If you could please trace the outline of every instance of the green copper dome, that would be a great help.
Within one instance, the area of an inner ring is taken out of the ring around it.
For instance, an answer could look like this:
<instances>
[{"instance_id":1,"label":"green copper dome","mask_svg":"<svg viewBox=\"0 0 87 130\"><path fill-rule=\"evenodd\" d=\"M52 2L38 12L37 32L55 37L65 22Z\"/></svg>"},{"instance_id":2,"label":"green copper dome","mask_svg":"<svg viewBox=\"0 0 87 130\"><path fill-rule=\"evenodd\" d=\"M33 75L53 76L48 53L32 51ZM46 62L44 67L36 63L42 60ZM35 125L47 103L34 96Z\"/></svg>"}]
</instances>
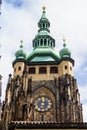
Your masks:
<instances>
[{"instance_id":1,"label":"green copper dome","mask_svg":"<svg viewBox=\"0 0 87 130\"><path fill-rule=\"evenodd\" d=\"M23 50L23 47L22 42L24 41L21 41L20 49L17 51L16 50L15 56L16 58L13 62L13 67L15 63L19 61L20 62L25 62L26 58L26 54Z\"/></svg>"},{"instance_id":2,"label":"green copper dome","mask_svg":"<svg viewBox=\"0 0 87 130\"><path fill-rule=\"evenodd\" d=\"M74 61L71 57L71 53L69 49L67 48L66 47L65 39L63 39L64 43L63 45L63 49L60 50L59 54L56 54L54 50L55 44L55 40L50 34L50 29L49 31L50 24L49 20L46 18L46 14L45 7L43 7L42 15L38 23L38 29L39 27L37 34L33 40L32 42L33 44L33 50L27 57L26 54L23 50L23 47L22 42L24 41L21 41L20 49L16 51L15 56L16 57L14 61L13 62L13 68L14 66L17 62L22 62L28 65L52 65L56 64L57 65L61 63L61 62L65 60L70 61L74 66Z\"/></svg>"},{"instance_id":3,"label":"green copper dome","mask_svg":"<svg viewBox=\"0 0 87 130\"><path fill-rule=\"evenodd\" d=\"M23 45L20 45L20 50L19 50L15 53L16 59L22 58L26 59L26 54L23 50Z\"/></svg>"},{"instance_id":4,"label":"green copper dome","mask_svg":"<svg viewBox=\"0 0 87 130\"><path fill-rule=\"evenodd\" d=\"M59 55L60 53L60 58L69 57L71 57L71 53L69 49L67 47L66 49L66 44L64 39L63 42L64 40L63 49L60 50Z\"/></svg>"},{"instance_id":5,"label":"green copper dome","mask_svg":"<svg viewBox=\"0 0 87 130\"><path fill-rule=\"evenodd\" d=\"M27 58L27 62L30 63L34 63L32 64L39 63L43 63L41 62L46 63L48 64L48 61L50 65L51 62L55 62L58 63L59 59L58 55L54 52L54 50L48 47L39 47L34 50L32 52Z\"/></svg>"}]
</instances>

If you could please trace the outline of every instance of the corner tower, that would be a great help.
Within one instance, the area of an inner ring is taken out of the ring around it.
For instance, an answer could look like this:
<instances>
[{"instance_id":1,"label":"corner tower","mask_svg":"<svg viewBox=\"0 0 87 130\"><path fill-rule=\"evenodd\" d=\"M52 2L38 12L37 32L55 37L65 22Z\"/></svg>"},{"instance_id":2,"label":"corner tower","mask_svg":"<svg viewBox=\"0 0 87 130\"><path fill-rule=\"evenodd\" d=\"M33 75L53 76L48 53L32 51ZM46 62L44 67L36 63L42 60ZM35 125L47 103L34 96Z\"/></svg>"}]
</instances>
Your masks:
<instances>
[{"instance_id":1,"label":"corner tower","mask_svg":"<svg viewBox=\"0 0 87 130\"><path fill-rule=\"evenodd\" d=\"M60 50L59 55L55 53L54 49L55 45L55 41L53 37L50 34L50 29L49 31L50 24L49 20L46 17L46 12L44 7L43 10L42 15L38 23L38 25L39 29L37 34L33 40L33 50L29 55L25 57L25 53L20 49L20 50L16 52L16 58L13 63L13 67L17 69L17 71L20 65L21 67L21 73L17 72L14 71L13 77L10 77L9 82L8 81L6 92L8 93L8 89L9 91L11 101L10 99L8 103L9 95L9 94L7 94L6 95L5 103L3 107L3 121L5 118L6 122L10 121L25 121L34 122L32 121L39 122L49 122L66 123L71 122L69 123L74 123L83 122L82 107L81 103L80 102L80 96L76 81L74 77L73 72L74 61L71 57L71 53L67 47L66 49L66 44L64 39L63 42L63 48L64 49Z\"/></svg>"},{"instance_id":2,"label":"corner tower","mask_svg":"<svg viewBox=\"0 0 87 130\"><path fill-rule=\"evenodd\" d=\"M22 46L23 42L21 39L20 43L21 41L20 49L16 51L15 56L16 57L12 64L14 69L13 75L14 77L21 76L22 76L24 71L26 59L26 54L23 49L23 44Z\"/></svg>"},{"instance_id":3,"label":"corner tower","mask_svg":"<svg viewBox=\"0 0 87 130\"><path fill-rule=\"evenodd\" d=\"M66 41L67 40L63 39L63 50L62 48L59 52L60 59L59 68L60 72L59 70L59 76L65 75L66 74L71 74L69 75L74 76L73 73L74 61L71 57L71 51L65 46L67 46Z\"/></svg>"}]
</instances>

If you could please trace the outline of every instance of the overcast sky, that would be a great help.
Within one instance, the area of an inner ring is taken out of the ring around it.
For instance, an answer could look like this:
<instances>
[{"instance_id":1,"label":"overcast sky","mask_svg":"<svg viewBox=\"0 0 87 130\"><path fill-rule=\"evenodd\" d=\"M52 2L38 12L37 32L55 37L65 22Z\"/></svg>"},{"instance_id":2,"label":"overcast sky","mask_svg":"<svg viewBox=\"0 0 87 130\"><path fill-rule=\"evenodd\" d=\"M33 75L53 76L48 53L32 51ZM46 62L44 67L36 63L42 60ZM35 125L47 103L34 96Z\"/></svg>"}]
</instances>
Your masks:
<instances>
[{"instance_id":1,"label":"overcast sky","mask_svg":"<svg viewBox=\"0 0 87 130\"><path fill-rule=\"evenodd\" d=\"M5 96L5 92L6 86L8 79L8 75L13 73L12 62L15 58L15 53L19 48L20 44L20 40L23 40L24 42L23 44L25 52L29 55L32 50L32 41L37 33L38 29L37 23L41 17L42 13L42 6L46 6L46 15L49 20L51 24L50 30L52 35L56 42L55 52L56 50L57 54L61 48L62 50L62 44L63 44L62 40L64 36L66 39L67 47L71 50L72 56L72 57L75 61L74 72L75 77L77 80L77 82L81 97L81 102L83 105L83 111L84 121L87 122L87 0L3 0L1 11L2 12L0 20L0 25L2 28L0 32L0 45L1 43L0 53L2 56L0 62L0 74L3 76L2 81L2 101L4 100Z\"/></svg>"}]
</instances>

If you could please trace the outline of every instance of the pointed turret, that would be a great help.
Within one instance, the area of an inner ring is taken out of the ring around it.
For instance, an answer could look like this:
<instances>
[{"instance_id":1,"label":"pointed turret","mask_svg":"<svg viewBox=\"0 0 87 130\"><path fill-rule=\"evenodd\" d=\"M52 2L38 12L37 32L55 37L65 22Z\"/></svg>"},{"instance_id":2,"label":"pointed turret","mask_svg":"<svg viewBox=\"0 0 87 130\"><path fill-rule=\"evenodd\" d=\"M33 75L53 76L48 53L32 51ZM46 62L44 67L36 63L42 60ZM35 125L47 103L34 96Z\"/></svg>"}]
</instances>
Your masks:
<instances>
[{"instance_id":1,"label":"pointed turret","mask_svg":"<svg viewBox=\"0 0 87 130\"><path fill-rule=\"evenodd\" d=\"M45 31L50 32L49 27L50 27L50 23L48 19L46 18L46 14L45 7L43 7L43 11L42 16L38 23L38 27L40 28L38 32L40 32L42 30L47 30Z\"/></svg>"},{"instance_id":2,"label":"pointed turret","mask_svg":"<svg viewBox=\"0 0 87 130\"><path fill-rule=\"evenodd\" d=\"M46 14L45 7L43 7L43 10L42 15L38 23L38 27L39 27L38 33L34 39L33 42L33 47L35 48L44 46L42 47L49 47L54 48L55 46L55 41L50 35L50 29L49 31L50 24L49 20L46 18Z\"/></svg>"},{"instance_id":3,"label":"pointed turret","mask_svg":"<svg viewBox=\"0 0 87 130\"><path fill-rule=\"evenodd\" d=\"M69 74L73 76L73 71L72 70L74 65L74 61L71 57L71 51L65 46L67 46L65 38L63 38L63 50L62 48L59 52L60 58L60 63L59 68L60 72L59 70L60 74L58 75L63 76L61 75Z\"/></svg>"},{"instance_id":4,"label":"pointed turret","mask_svg":"<svg viewBox=\"0 0 87 130\"><path fill-rule=\"evenodd\" d=\"M23 44L22 46L23 41L21 39L20 43L21 41L20 49L21 50L19 50L15 53L16 59L26 59L26 54L23 50Z\"/></svg>"},{"instance_id":5,"label":"pointed turret","mask_svg":"<svg viewBox=\"0 0 87 130\"><path fill-rule=\"evenodd\" d=\"M49 64L53 64L55 62L56 64L59 60L59 57L58 56L53 49L55 46L55 42L54 38L50 35L50 29L49 31L50 23L48 19L47 20L46 14L45 7L43 7L42 15L38 23L38 25L39 29L37 34L33 40L33 46L34 50L32 52L27 58L27 63L30 64L32 63L35 64L33 63L37 64L35 63L41 64L41 62L46 63L44 64L48 64L49 61Z\"/></svg>"},{"instance_id":6,"label":"pointed turret","mask_svg":"<svg viewBox=\"0 0 87 130\"><path fill-rule=\"evenodd\" d=\"M67 57L71 57L71 53L69 49L65 47L68 45L65 43L66 41L67 40L63 39L63 43L64 41L63 45L63 49L60 50L59 55L60 53L60 58Z\"/></svg>"},{"instance_id":7,"label":"pointed turret","mask_svg":"<svg viewBox=\"0 0 87 130\"><path fill-rule=\"evenodd\" d=\"M21 39L20 43L21 41L20 49L16 51L15 56L16 57L14 61L13 62L14 72L14 76L21 75L23 74L25 61L26 61L26 54L23 49L23 44L22 46L23 41Z\"/></svg>"},{"instance_id":8,"label":"pointed turret","mask_svg":"<svg viewBox=\"0 0 87 130\"><path fill-rule=\"evenodd\" d=\"M21 61L25 62L26 58L26 54L23 50L23 44L22 46L23 41L21 39L20 43L21 41L20 49L16 51L15 56L16 58L13 62L13 67L15 63L19 61L20 63Z\"/></svg>"}]
</instances>

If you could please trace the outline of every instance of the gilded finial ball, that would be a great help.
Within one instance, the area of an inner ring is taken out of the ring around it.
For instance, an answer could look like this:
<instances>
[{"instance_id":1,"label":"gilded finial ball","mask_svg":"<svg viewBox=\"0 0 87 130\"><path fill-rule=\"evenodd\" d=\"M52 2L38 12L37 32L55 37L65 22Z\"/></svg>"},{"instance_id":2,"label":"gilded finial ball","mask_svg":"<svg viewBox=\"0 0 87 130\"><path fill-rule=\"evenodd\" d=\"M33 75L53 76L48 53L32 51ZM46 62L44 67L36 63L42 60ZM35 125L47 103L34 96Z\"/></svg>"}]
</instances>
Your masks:
<instances>
[{"instance_id":1,"label":"gilded finial ball","mask_svg":"<svg viewBox=\"0 0 87 130\"><path fill-rule=\"evenodd\" d=\"M21 44L23 43L23 40L20 40Z\"/></svg>"},{"instance_id":2,"label":"gilded finial ball","mask_svg":"<svg viewBox=\"0 0 87 130\"><path fill-rule=\"evenodd\" d=\"M41 8L44 10L47 8L44 6Z\"/></svg>"},{"instance_id":3,"label":"gilded finial ball","mask_svg":"<svg viewBox=\"0 0 87 130\"><path fill-rule=\"evenodd\" d=\"M63 40L64 44L66 40L64 37Z\"/></svg>"}]
</instances>

